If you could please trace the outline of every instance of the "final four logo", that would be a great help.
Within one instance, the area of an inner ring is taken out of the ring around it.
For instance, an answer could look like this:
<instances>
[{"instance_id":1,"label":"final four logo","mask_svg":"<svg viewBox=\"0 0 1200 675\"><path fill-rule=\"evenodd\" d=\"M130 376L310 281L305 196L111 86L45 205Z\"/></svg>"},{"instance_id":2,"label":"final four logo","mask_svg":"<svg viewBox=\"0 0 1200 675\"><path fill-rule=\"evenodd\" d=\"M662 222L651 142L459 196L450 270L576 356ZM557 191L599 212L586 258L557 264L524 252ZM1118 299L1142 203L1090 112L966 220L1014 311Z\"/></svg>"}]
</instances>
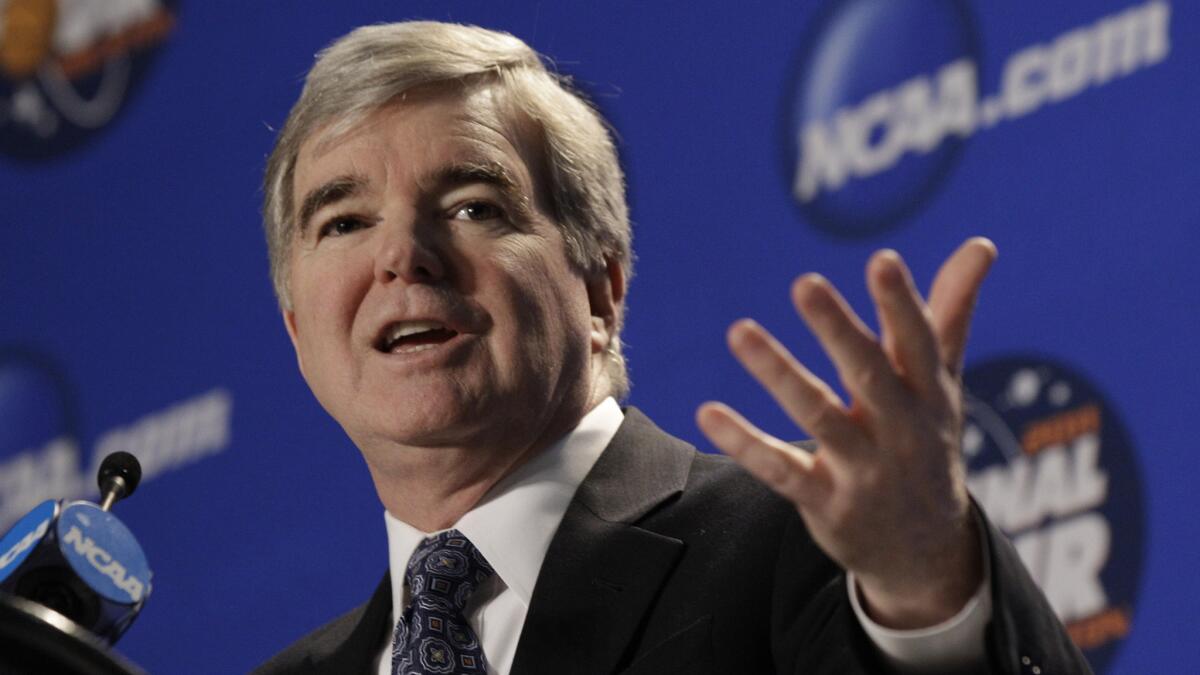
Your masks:
<instances>
[{"instance_id":1,"label":"final four logo","mask_svg":"<svg viewBox=\"0 0 1200 675\"><path fill-rule=\"evenodd\" d=\"M1097 673L1103 673L1119 645L1134 628L1134 611L1143 561L1145 504L1135 449L1117 413L1089 381L1061 364L1037 357L1010 357L983 362L966 371L968 421L963 434L971 491L992 521L1009 535L1027 568Z\"/></svg>"},{"instance_id":2,"label":"final four logo","mask_svg":"<svg viewBox=\"0 0 1200 675\"><path fill-rule=\"evenodd\" d=\"M54 156L80 145L113 119L145 71L156 46L162 43L174 27L175 17L172 0L0 0L0 152L23 159L41 159Z\"/></svg>"}]
</instances>

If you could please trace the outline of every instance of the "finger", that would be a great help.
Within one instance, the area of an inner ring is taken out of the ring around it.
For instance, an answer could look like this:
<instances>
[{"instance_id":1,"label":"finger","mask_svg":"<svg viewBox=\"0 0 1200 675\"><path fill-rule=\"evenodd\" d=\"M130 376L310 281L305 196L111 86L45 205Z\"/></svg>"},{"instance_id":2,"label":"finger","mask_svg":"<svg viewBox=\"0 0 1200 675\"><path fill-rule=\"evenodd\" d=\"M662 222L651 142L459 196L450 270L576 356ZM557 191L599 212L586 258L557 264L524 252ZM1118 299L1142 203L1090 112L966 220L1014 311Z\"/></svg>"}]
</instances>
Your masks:
<instances>
[{"instance_id":1,"label":"finger","mask_svg":"<svg viewBox=\"0 0 1200 675\"><path fill-rule=\"evenodd\" d=\"M826 448L841 453L852 452L867 445L867 440L854 422L850 419L843 403L827 385L796 360L785 347L756 322L747 319L736 322L730 329L727 336L730 349L744 367L762 385L794 422L804 429Z\"/></svg>"},{"instance_id":2,"label":"finger","mask_svg":"<svg viewBox=\"0 0 1200 675\"><path fill-rule=\"evenodd\" d=\"M698 426L714 445L766 485L798 506L810 504L820 499L823 492L813 473L815 460L809 453L789 445L763 432L726 405L709 401L698 408L696 418Z\"/></svg>"},{"instance_id":3,"label":"finger","mask_svg":"<svg viewBox=\"0 0 1200 675\"><path fill-rule=\"evenodd\" d=\"M908 269L896 251L885 250L874 254L867 267L868 287L876 304L883 336L884 348L896 369L909 384L920 393L929 392L939 384L939 373L942 367L939 350L929 317L928 309L915 287Z\"/></svg>"},{"instance_id":4,"label":"finger","mask_svg":"<svg viewBox=\"0 0 1200 675\"><path fill-rule=\"evenodd\" d=\"M841 380L856 402L876 417L906 412L909 408L908 394L874 335L862 322L827 280L816 274L806 274L797 279L792 288L792 298L796 308L833 362Z\"/></svg>"},{"instance_id":5,"label":"finger","mask_svg":"<svg viewBox=\"0 0 1200 675\"><path fill-rule=\"evenodd\" d=\"M997 255L996 247L989 239L976 237L967 241L956 250L941 267L933 283L929 297L931 320L944 365L954 374L960 373L972 315L981 285Z\"/></svg>"}]
</instances>

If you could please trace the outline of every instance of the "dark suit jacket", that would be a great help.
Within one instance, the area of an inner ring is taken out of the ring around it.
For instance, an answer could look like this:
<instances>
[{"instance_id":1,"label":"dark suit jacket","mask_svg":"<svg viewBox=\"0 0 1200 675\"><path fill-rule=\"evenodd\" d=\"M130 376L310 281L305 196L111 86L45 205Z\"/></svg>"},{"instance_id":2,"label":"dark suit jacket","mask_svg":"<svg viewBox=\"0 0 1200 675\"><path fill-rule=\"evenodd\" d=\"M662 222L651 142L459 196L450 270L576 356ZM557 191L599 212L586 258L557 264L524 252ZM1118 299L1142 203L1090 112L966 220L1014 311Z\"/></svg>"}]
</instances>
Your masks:
<instances>
[{"instance_id":1,"label":"dark suit jacket","mask_svg":"<svg viewBox=\"0 0 1200 675\"><path fill-rule=\"evenodd\" d=\"M888 673L852 611L843 572L812 542L795 510L723 456L699 454L692 446L663 432L637 410L630 407L621 428L576 493L551 544L537 582L513 664L512 674L813 673ZM994 673L1070 674L1090 672L1005 538L989 524L986 537L992 568L993 618L986 635L990 671ZM391 584L386 576L369 602L308 635L254 672L258 673L365 673L390 630Z\"/></svg>"}]
</instances>

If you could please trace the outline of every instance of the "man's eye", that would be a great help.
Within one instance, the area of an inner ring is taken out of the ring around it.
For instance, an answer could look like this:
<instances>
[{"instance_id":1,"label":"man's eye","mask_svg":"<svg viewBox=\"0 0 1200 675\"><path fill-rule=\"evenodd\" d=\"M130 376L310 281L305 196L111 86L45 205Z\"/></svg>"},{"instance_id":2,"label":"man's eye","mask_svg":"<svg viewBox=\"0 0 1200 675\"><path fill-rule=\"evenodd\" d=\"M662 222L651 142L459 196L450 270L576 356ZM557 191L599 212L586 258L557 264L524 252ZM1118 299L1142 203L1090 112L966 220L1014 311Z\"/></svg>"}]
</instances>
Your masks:
<instances>
[{"instance_id":1,"label":"man's eye","mask_svg":"<svg viewBox=\"0 0 1200 675\"><path fill-rule=\"evenodd\" d=\"M462 205L455 210L451 217L454 219L462 219L474 221L484 221L498 219L504 216L503 210L499 207L488 202L478 201L473 201Z\"/></svg>"},{"instance_id":2,"label":"man's eye","mask_svg":"<svg viewBox=\"0 0 1200 675\"><path fill-rule=\"evenodd\" d=\"M364 228L368 225L361 220L351 217L340 216L327 221L320 229L318 233L318 238L343 236Z\"/></svg>"}]
</instances>

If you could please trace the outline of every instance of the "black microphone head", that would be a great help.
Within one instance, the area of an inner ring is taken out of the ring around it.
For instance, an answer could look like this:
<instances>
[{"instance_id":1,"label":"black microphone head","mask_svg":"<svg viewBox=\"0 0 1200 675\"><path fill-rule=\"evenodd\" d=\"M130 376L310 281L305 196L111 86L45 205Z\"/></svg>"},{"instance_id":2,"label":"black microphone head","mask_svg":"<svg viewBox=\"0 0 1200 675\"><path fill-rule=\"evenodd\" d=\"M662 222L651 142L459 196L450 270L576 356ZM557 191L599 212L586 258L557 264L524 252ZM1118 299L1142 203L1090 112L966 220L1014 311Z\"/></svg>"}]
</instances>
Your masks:
<instances>
[{"instance_id":1,"label":"black microphone head","mask_svg":"<svg viewBox=\"0 0 1200 675\"><path fill-rule=\"evenodd\" d=\"M142 471L139 461L133 454L123 451L119 451L110 454L102 461L98 473L98 484L102 494L107 491L109 482L116 477L120 477L124 483L123 497L127 497L133 493L140 482Z\"/></svg>"}]
</instances>

